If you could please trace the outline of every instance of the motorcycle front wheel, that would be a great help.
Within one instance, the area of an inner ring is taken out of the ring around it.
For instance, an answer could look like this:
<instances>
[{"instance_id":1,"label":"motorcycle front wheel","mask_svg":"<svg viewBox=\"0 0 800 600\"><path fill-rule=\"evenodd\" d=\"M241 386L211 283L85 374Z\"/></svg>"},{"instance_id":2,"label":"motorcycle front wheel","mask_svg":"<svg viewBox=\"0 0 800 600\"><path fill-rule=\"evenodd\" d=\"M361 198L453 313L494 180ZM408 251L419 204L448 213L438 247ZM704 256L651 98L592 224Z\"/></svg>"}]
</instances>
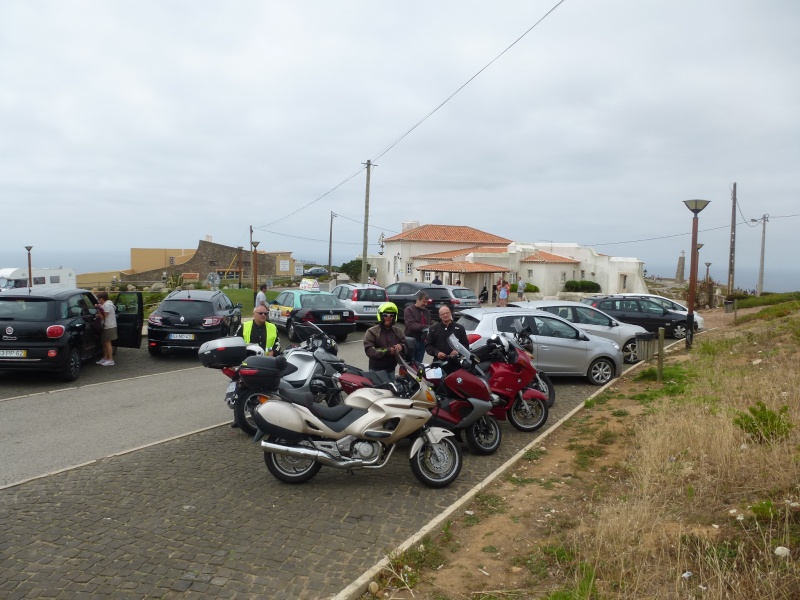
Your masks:
<instances>
[{"instance_id":1,"label":"motorcycle front wheel","mask_svg":"<svg viewBox=\"0 0 800 600\"><path fill-rule=\"evenodd\" d=\"M547 407L549 408L553 406L556 395L555 389L550 378L543 372L539 371L538 373L541 384L535 378L534 381L529 387L537 390L543 393L547 398Z\"/></svg>"},{"instance_id":2,"label":"motorcycle front wheel","mask_svg":"<svg viewBox=\"0 0 800 600\"><path fill-rule=\"evenodd\" d=\"M472 424L465 430L465 434L467 445L474 454L483 455L488 455L494 453L499 448L501 441L501 431L498 420L490 415L485 415Z\"/></svg>"},{"instance_id":3,"label":"motorcycle front wheel","mask_svg":"<svg viewBox=\"0 0 800 600\"><path fill-rule=\"evenodd\" d=\"M264 457L267 468L272 475L279 480L288 483L302 483L307 481L316 475L321 468L321 464L311 459L296 457L268 452L264 452ZM290 447L294 446L313 447L310 443L305 441L295 444L270 436L267 441L273 443Z\"/></svg>"},{"instance_id":4,"label":"motorcycle front wheel","mask_svg":"<svg viewBox=\"0 0 800 600\"><path fill-rule=\"evenodd\" d=\"M546 402L541 400L525 400L518 396L507 414L508 419L512 426L520 431L527 432L532 432L539 429L546 423L549 411Z\"/></svg>"},{"instance_id":5,"label":"motorcycle front wheel","mask_svg":"<svg viewBox=\"0 0 800 600\"><path fill-rule=\"evenodd\" d=\"M463 458L459 447L453 437L445 437L435 444L426 441L416 454L409 459L411 469L416 478L425 485L432 488L442 488L448 486L457 478L462 466Z\"/></svg>"},{"instance_id":6,"label":"motorcycle front wheel","mask_svg":"<svg viewBox=\"0 0 800 600\"><path fill-rule=\"evenodd\" d=\"M240 430L248 436L254 436L257 431L257 427L254 420L253 415L257 408L264 402L267 397L263 393L243 391L239 393L234 403L233 412L234 410L234 419Z\"/></svg>"}]
</instances>

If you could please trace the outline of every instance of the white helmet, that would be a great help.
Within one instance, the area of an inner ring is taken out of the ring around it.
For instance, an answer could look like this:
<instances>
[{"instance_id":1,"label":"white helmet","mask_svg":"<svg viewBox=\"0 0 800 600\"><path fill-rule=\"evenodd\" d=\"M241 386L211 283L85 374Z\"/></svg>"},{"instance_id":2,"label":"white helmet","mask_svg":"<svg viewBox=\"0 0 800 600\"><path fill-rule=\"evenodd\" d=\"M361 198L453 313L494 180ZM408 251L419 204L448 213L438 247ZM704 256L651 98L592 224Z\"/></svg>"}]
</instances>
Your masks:
<instances>
[{"instance_id":1,"label":"white helmet","mask_svg":"<svg viewBox=\"0 0 800 600\"><path fill-rule=\"evenodd\" d=\"M255 344L248 344L246 347L246 352L248 357L251 356L264 356L265 352L259 345Z\"/></svg>"}]
</instances>

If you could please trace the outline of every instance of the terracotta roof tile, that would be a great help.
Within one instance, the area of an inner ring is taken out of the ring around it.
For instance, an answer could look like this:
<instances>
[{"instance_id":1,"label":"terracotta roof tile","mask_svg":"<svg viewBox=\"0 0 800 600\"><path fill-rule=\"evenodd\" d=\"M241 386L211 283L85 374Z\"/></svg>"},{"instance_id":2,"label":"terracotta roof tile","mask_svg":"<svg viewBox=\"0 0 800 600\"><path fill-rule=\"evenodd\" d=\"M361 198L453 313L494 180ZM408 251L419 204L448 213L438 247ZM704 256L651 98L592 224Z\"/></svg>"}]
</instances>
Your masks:
<instances>
[{"instance_id":1,"label":"terracotta roof tile","mask_svg":"<svg viewBox=\"0 0 800 600\"><path fill-rule=\"evenodd\" d=\"M503 273L508 272L508 268L503 266L494 265L483 263L475 263L463 261L455 261L453 262L434 263L427 265L417 267L417 271L431 271L453 273Z\"/></svg>"},{"instance_id":2,"label":"terracotta roof tile","mask_svg":"<svg viewBox=\"0 0 800 600\"><path fill-rule=\"evenodd\" d=\"M527 257L523 258L520 262L525 263L539 263L562 264L579 264L581 261L571 258L569 258L553 254L539 250L536 250L534 253Z\"/></svg>"},{"instance_id":3,"label":"terracotta roof tile","mask_svg":"<svg viewBox=\"0 0 800 600\"><path fill-rule=\"evenodd\" d=\"M507 246L503 245L504 246L472 246L459 249L414 256L411 258L416 259L450 259L460 256L464 256L471 253L505 253L507 250Z\"/></svg>"},{"instance_id":4,"label":"terracotta roof tile","mask_svg":"<svg viewBox=\"0 0 800 600\"><path fill-rule=\"evenodd\" d=\"M439 242L464 243L507 246L513 241L466 226L438 225L424 225L388 238L384 241Z\"/></svg>"}]
</instances>

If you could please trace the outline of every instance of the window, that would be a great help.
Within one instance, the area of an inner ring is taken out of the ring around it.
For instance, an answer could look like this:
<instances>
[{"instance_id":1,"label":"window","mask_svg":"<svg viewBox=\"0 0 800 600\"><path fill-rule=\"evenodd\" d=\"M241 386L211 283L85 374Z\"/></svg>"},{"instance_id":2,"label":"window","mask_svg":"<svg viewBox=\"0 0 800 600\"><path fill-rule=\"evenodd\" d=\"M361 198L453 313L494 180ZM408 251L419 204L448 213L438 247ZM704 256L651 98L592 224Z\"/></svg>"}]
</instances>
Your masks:
<instances>
[{"instance_id":1,"label":"window","mask_svg":"<svg viewBox=\"0 0 800 600\"><path fill-rule=\"evenodd\" d=\"M639 303L641 306L641 311L647 313L660 315L664 314L664 308L659 304L655 302L648 300L640 300Z\"/></svg>"},{"instance_id":2,"label":"window","mask_svg":"<svg viewBox=\"0 0 800 600\"><path fill-rule=\"evenodd\" d=\"M43 285L47 282L45 277L33 277L33 285Z\"/></svg>"},{"instance_id":3,"label":"window","mask_svg":"<svg viewBox=\"0 0 800 600\"><path fill-rule=\"evenodd\" d=\"M50 282L51 284L55 284L60 283L60 276L56 275L52 275L54 276L50 276Z\"/></svg>"},{"instance_id":4,"label":"window","mask_svg":"<svg viewBox=\"0 0 800 600\"><path fill-rule=\"evenodd\" d=\"M577 313L578 323L595 325L610 326L610 320L599 312L587 307L575 307L575 312Z\"/></svg>"},{"instance_id":5,"label":"window","mask_svg":"<svg viewBox=\"0 0 800 600\"><path fill-rule=\"evenodd\" d=\"M533 271L532 269L528 269L527 273L527 277L529 281L533 278Z\"/></svg>"},{"instance_id":6,"label":"window","mask_svg":"<svg viewBox=\"0 0 800 600\"><path fill-rule=\"evenodd\" d=\"M565 283L566 281L566 272L562 272L561 275L560 279L561 283Z\"/></svg>"},{"instance_id":7,"label":"window","mask_svg":"<svg viewBox=\"0 0 800 600\"><path fill-rule=\"evenodd\" d=\"M407 275L411 275L412 273L412 264L411 262L407 262L406 265L406 273Z\"/></svg>"},{"instance_id":8,"label":"window","mask_svg":"<svg viewBox=\"0 0 800 600\"><path fill-rule=\"evenodd\" d=\"M580 272L580 276L581 280L584 280L585 278L585 270L581 270Z\"/></svg>"},{"instance_id":9,"label":"window","mask_svg":"<svg viewBox=\"0 0 800 600\"><path fill-rule=\"evenodd\" d=\"M429 282L432 280L431 272L430 271L426 271L424 275L424 281Z\"/></svg>"},{"instance_id":10,"label":"window","mask_svg":"<svg viewBox=\"0 0 800 600\"><path fill-rule=\"evenodd\" d=\"M533 317L536 327L536 331L538 335L550 337L556 337L566 339L578 339L579 332L564 322L554 319L543 317Z\"/></svg>"}]
</instances>

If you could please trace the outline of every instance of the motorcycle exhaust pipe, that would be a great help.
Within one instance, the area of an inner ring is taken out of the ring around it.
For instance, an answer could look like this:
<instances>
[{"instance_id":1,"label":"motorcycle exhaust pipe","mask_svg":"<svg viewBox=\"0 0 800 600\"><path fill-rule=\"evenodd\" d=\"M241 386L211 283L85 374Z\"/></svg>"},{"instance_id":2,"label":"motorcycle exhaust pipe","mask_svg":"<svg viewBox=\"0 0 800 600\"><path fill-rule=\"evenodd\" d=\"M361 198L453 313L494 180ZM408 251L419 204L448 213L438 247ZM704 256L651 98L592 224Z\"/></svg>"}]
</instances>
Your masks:
<instances>
[{"instance_id":1,"label":"motorcycle exhaust pipe","mask_svg":"<svg viewBox=\"0 0 800 600\"><path fill-rule=\"evenodd\" d=\"M327 453L316 449L295 446L289 447L283 445L275 444L266 441L262 441L260 445L264 451L298 458L313 460L323 465L343 469L359 468L365 466L362 460L342 458L338 459Z\"/></svg>"}]
</instances>

